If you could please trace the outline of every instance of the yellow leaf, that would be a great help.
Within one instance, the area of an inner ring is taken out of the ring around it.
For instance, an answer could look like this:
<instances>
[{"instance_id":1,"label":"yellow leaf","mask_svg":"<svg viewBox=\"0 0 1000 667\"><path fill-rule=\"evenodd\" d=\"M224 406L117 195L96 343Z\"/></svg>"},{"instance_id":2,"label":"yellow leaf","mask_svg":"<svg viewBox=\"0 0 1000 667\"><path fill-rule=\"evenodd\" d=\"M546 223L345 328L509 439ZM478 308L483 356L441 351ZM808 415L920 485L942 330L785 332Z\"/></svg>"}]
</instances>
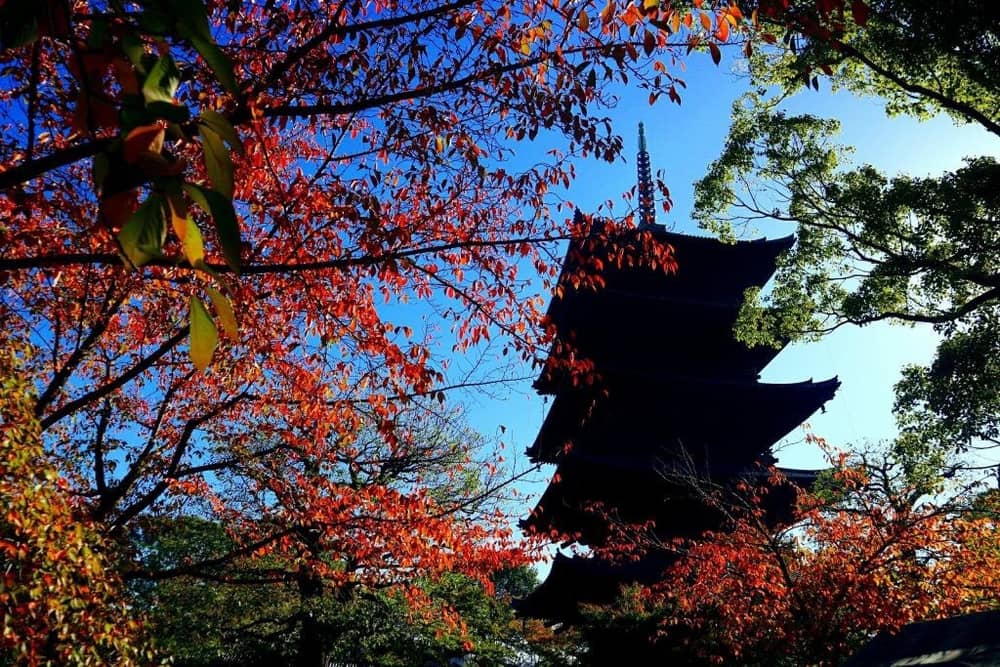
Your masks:
<instances>
[{"instance_id":1,"label":"yellow leaf","mask_svg":"<svg viewBox=\"0 0 1000 667\"><path fill-rule=\"evenodd\" d=\"M187 227L187 208L182 198L173 196L167 198L170 214L172 227L178 239L183 242Z\"/></svg>"},{"instance_id":2,"label":"yellow leaf","mask_svg":"<svg viewBox=\"0 0 1000 667\"><path fill-rule=\"evenodd\" d=\"M185 257L190 265L194 266L204 259L204 253L203 240L198 227L193 218L189 214L185 221L185 232L182 241L183 250Z\"/></svg>"},{"instance_id":3,"label":"yellow leaf","mask_svg":"<svg viewBox=\"0 0 1000 667\"><path fill-rule=\"evenodd\" d=\"M647 11L658 7L660 3L660 0L644 0L643 4L643 8Z\"/></svg>"},{"instance_id":4,"label":"yellow leaf","mask_svg":"<svg viewBox=\"0 0 1000 667\"><path fill-rule=\"evenodd\" d=\"M193 363L198 370L203 371L210 365L213 354L218 341L218 334L215 324L201 300L192 295L190 302L190 347L189 352Z\"/></svg>"},{"instance_id":5,"label":"yellow leaf","mask_svg":"<svg viewBox=\"0 0 1000 667\"><path fill-rule=\"evenodd\" d=\"M679 32L680 28L680 13L675 10L671 14L670 20L671 22L671 28L673 33Z\"/></svg>"},{"instance_id":6,"label":"yellow leaf","mask_svg":"<svg viewBox=\"0 0 1000 667\"><path fill-rule=\"evenodd\" d=\"M206 286L206 288L217 314L224 333L234 342L239 342L238 327L234 311L229 300L219 291L210 286Z\"/></svg>"}]
</instances>

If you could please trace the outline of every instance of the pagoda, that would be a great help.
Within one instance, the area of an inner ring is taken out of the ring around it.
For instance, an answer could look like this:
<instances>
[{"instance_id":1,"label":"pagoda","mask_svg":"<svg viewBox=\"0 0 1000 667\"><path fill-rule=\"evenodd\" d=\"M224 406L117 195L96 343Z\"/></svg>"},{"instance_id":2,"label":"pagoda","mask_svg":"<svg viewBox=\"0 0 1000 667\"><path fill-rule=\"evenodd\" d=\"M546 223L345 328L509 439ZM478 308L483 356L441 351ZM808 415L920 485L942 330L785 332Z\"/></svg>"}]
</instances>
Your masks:
<instances>
[{"instance_id":1,"label":"pagoda","mask_svg":"<svg viewBox=\"0 0 1000 667\"><path fill-rule=\"evenodd\" d=\"M547 314L556 331L556 347L569 345L576 357L590 360L594 380L584 381L561 369L553 353L534 386L538 392L554 399L528 455L535 462L557 464L555 476L522 526L528 532L545 534L592 548L604 546L609 538L609 513L622 522L648 525L660 541L696 537L723 524L718 507L705 502L697 488L733 488L742 480L766 482L775 459L770 448L832 398L840 383L835 379L782 384L760 382L759 374L781 350L770 347L747 348L731 333L747 288L761 288L774 273L778 256L793 245L794 237L726 243L713 239L672 233L655 223L655 203L643 128L640 123L638 161L639 227L603 241L596 234L571 242L558 289ZM623 583L652 583L661 578L673 558L665 552L633 562L613 562L591 557L557 555L547 578L532 594L515 604L522 615L572 623L580 603L611 603ZM673 272L613 261L612 253L639 240L641 235L671 247L678 268ZM776 524L790 519L796 486L809 487L815 479L816 472L785 469L786 482L770 488L765 498L767 518ZM584 264L601 266L602 288L574 287L572 276Z\"/></svg>"}]
</instances>

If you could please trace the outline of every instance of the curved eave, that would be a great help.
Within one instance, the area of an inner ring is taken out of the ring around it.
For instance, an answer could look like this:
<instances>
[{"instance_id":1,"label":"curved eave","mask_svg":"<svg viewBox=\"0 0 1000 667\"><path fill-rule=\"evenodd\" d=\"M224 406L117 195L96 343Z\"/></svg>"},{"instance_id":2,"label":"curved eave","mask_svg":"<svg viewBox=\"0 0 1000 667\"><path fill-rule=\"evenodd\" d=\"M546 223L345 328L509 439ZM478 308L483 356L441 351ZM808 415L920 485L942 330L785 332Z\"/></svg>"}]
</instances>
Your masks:
<instances>
[{"instance_id":1,"label":"curved eave","mask_svg":"<svg viewBox=\"0 0 1000 667\"><path fill-rule=\"evenodd\" d=\"M651 463L644 467L642 462L622 461L620 457L603 457L576 462L573 466L565 462L559 466L560 483L549 485L530 514L519 525L527 532L549 535L555 540L575 541L593 546L603 545L608 538L608 523L605 515L590 508L594 502L616 508L617 517L627 522L655 521L657 532L664 538L682 537L693 538L708 530L716 530L725 516L704 503L699 488L728 489L734 500L742 493L735 491L738 482L746 481L765 492L759 499L768 525L776 526L793 522L798 490L808 490L822 471L777 468L782 475L779 481L774 480L769 468L756 466L733 470L658 472Z\"/></svg>"},{"instance_id":2,"label":"curved eave","mask_svg":"<svg viewBox=\"0 0 1000 667\"><path fill-rule=\"evenodd\" d=\"M636 296L671 296L737 304L748 287L762 287L774 273L778 256L794 244L794 236L775 239L762 239L725 243L714 238L679 234L655 227L651 230L655 239L670 246L677 265L673 273L641 267L618 267L611 261L608 246L591 238L571 242L559 281L564 299L571 299L574 289L571 278L580 264L582 255L600 258L604 263L602 274L607 289L629 292ZM631 230L608 240L616 248L632 243L639 230ZM550 318L557 321L564 310L561 299L553 299L548 311Z\"/></svg>"},{"instance_id":3,"label":"curved eave","mask_svg":"<svg viewBox=\"0 0 1000 667\"><path fill-rule=\"evenodd\" d=\"M606 396L591 389L560 393L553 402L536 439L526 452L536 462L557 463L565 450L574 449L587 453L599 453L617 450L661 455L665 452L682 450L691 455L705 454L711 460L729 460L734 466L747 463L805 421L833 397L839 385L838 379L785 384L693 378L655 379L635 375L628 382L612 384ZM736 459L719 459L723 453Z\"/></svg>"},{"instance_id":4,"label":"curved eave","mask_svg":"<svg viewBox=\"0 0 1000 667\"><path fill-rule=\"evenodd\" d=\"M556 554L548 577L531 594L513 603L514 608L521 616L568 622L578 619L578 608L580 604L605 604L613 602L622 586L631 583L651 584L660 579L673 559L666 556L648 557L640 561L625 563L611 563L592 558L572 557Z\"/></svg>"}]
</instances>

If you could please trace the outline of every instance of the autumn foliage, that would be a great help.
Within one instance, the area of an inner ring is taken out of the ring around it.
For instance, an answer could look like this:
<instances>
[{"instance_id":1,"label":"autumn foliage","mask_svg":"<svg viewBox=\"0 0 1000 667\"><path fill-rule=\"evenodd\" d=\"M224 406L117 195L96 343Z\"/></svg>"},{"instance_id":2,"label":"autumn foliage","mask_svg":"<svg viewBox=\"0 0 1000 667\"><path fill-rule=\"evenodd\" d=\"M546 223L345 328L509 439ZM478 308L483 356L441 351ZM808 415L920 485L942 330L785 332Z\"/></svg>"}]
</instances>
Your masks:
<instances>
[{"instance_id":1,"label":"autumn foliage","mask_svg":"<svg viewBox=\"0 0 1000 667\"><path fill-rule=\"evenodd\" d=\"M45 665L81 664L85 665L138 664L145 660L137 621L131 618L113 560L109 560L107 545L94 525L80 517L81 506L67 498L67 484L43 452L30 386L20 371L22 361L12 348L0 352L0 504L4 513L0 518L0 612L3 624L0 639L0 660L6 664Z\"/></svg>"},{"instance_id":2,"label":"autumn foliage","mask_svg":"<svg viewBox=\"0 0 1000 667\"><path fill-rule=\"evenodd\" d=\"M900 467L880 455L841 457L818 488L799 497L800 514L794 524L775 530L764 517L755 487L743 487L744 503L727 503L725 510L731 518L724 529L692 541L661 545L679 555L676 563L658 585L628 592L622 608L631 609L632 631L643 618L647 640L667 654L698 664L794 665L805 664L836 665L878 631L893 631L908 623L995 607L1000 593L1000 544L997 537L994 494L977 494L975 487L954 489L950 498L920 499L908 485ZM603 623L622 622L622 614L596 613Z\"/></svg>"},{"instance_id":3,"label":"autumn foliage","mask_svg":"<svg viewBox=\"0 0 1000 667\"><path fill-rule=\"evenodd\" d=\"M216 576L219 563L252 560L295 564L258 573L254 581L294 587L303 603L350 587L394 585L453 569L479 579L524 560L502 510L482 504L501 487L496 460L482 466L471 439L442 451L424 448L403 413L441 411L449 386L504 379L503 358L530 361L549 344L539 322L543 300L527 288L534 276L555 280L552 243L584 232L550 191L569 185L577 157L616 159L623 145L602 113L614 100L607 87L625 81L679 102L680 81L669 71L677 51L722 40L744 20L735 5L680 11L651 3L361 2L295 2L8 0L0 5L0 314L4 345L36 350L23 361L44 446L78 511L119 545L163 517L199 516L226 526L229 550L157 569L126 556L121 573L131 581ZM480 473L446 494L430 492L420 467L448 458L455 479L473 469ZM449 368L449 356L479 349L499 377L466 376ZM517 160L512 145L541 138L553 149L533 161ZM309 614L299 613L304 661L319 658Z\"/></svg>"}]
</instances>

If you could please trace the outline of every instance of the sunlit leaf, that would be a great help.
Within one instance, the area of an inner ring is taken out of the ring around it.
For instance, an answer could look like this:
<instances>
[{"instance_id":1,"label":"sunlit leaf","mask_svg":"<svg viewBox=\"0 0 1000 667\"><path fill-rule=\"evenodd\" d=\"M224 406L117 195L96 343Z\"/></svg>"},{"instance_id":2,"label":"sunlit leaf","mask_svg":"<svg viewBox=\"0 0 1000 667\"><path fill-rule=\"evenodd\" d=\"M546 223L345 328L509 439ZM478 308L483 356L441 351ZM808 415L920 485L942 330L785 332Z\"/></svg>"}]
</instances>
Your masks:
<instances>
[{"instance_id":1,"label":"sunlit leaf","mask_svg":"<svg viewBox=\"0 0 1000 667\"><path fill-rule=\"evenodd\" d=\"M161 197L155 194L149 196L128 220L118 235L118 241L124 254L134 267L139 267L162 254L162 245L165 238L165 226L163 218L162 203Z\"/></svg>"},{"instance_id":2,"label":"sunlit leaf","mask_svg":"<svg viewBox=\"0 0 1000 667\"><path fill-rule=\"evenodd\" d=\"M196 223L192 217L188 215L185 220L185 232L182 241L183 252L188 263L195 266L204 259L204 251L203 240L199 229Z\"/></svg>"},{"instance_id":3,"label":"sunlit leaf","mask_svg":"<svg viewBox=\"0 0 1000 667\"><path fill-rule=\"evenodd\" d=\"M210 286L206 286L206 290L212 302L217 314L224 333L234 342L238 342L239 338L238 327L236 317L230 301L218 290Z\"/></svg>"},{"instance_id":4,"label":"sunlit leaf","mask_svg":"<svg viewBox=\"0 0 1000 667\"><path fill-rule=\"evenodd\" d=\"M233 175L233 167L229 151L218 134L207 125L199 124L199 132L202 142L205 166L214 189L227 198L232 198L234 186Z\"/></svg>"},{"instance_id":5,"label":"sunlit leaf","mask_svg":"<svg viewBox=\"0 0 1000 667\"><path fill-rule=\"evenodd\" d=\"M243 145L236 131L232 125L224 116L210 109L204 109L199 116L199 123L206 125L210 128L229 145L231 149L241 155L245 153Z\"/></svg>"},{"instance_id":6,"label":"sunlit leaf","mask_svg":"<svg viewBox=\"0 0 1000 667\"><path fill-rule=\"evenodd\" d=\"M227 265L238 274L241 260L241 240L239 226L231 199L228 198L213 190L192 184L185 184L184 189L200 207L211 215L217 231Z\"/></svg>"},{"instance_id":7,"label":"sunlit leaf","mask_svg":"<svg viewBox=\"0 0 1000 667\"><path fill-rule=\"evenodd\" d=\"M164 128L158 125L144 125L132 129L125 138L123 145L123 157L126 163L135 164L139 159L140 155L147 152L159 155L162 149L165 132Z\"/></svg>"},{"instance_id":8,"label":"sunlit leaf","mask_svg":"<svg viewBox=\"0 0 1000 667\"><path fill-rule=\"evenodd\" d=\"M150 69L142 85L142 93L146 102L159 102L172 103L180 80L180 73L170 55L162 55Z\"/></svg>"},{"instance_id":9,"label":"sunlit leaf","mask_svg":"<svg viewBox=\"0 0 1000 667\"><path fill-rule=\"evenodd\" d=\"M198 370L203 371L210 365L218 340L218 334L217 329L210 315L201 300L195 296L191 296L190 303L190 347L189 352L193 363Z\"/></svg>"}]
</instances>

